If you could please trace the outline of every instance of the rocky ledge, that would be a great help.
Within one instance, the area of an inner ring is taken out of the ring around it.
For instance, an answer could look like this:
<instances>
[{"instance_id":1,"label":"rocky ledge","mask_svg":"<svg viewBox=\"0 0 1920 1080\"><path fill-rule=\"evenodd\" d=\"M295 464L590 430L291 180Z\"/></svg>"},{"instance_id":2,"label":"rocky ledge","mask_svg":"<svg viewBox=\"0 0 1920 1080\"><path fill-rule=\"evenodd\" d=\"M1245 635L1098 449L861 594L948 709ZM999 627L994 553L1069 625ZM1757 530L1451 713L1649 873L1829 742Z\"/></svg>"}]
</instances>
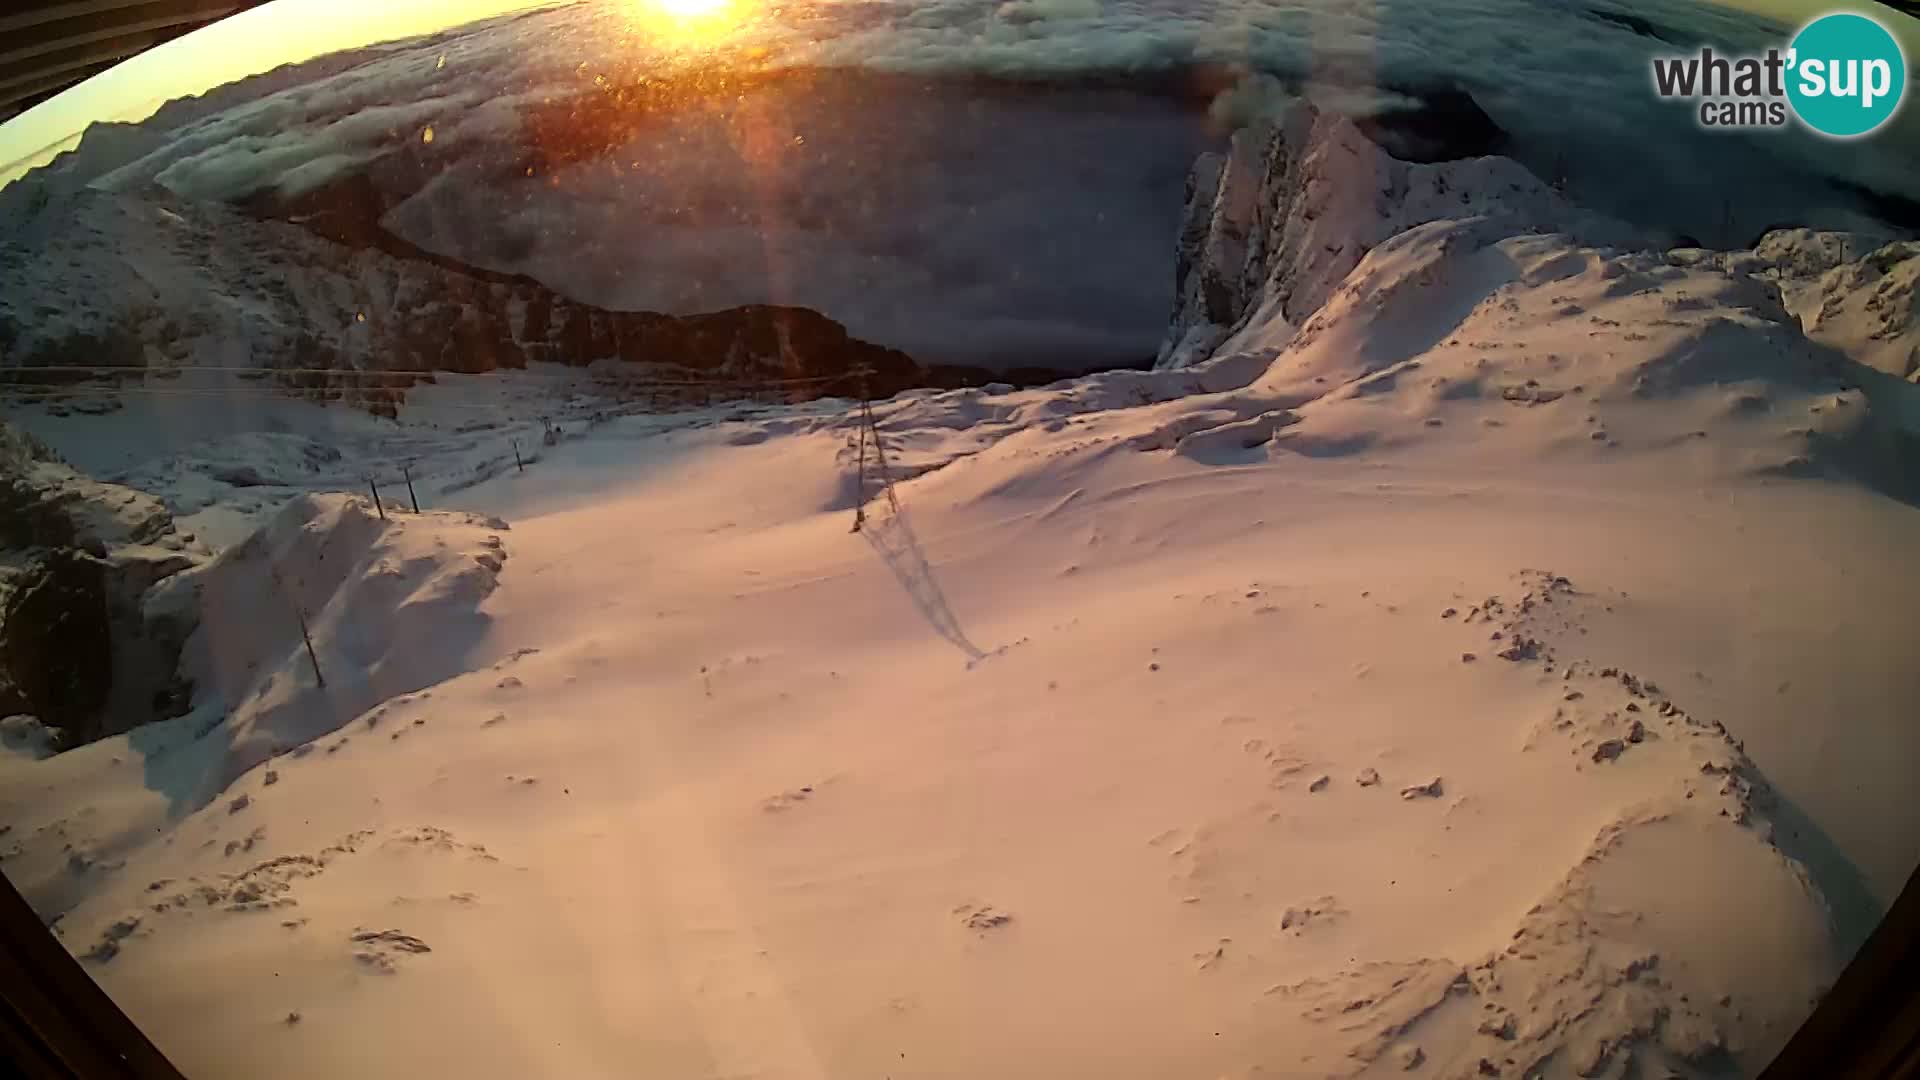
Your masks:
<instances>
[{"instance_id":1,"label":"rocky ledge","mask_svg":"<svg viewBox=\"0 0 1920 1080\"><path fill-rule=\"evenodd\" d=\"M8 717L9 742L23 739L53 749L78 745L184 709L187 688L174 684L178 655L188 629L174 614L145 611L143 601L152 586L200 561L175 530L171 516L155 497L120 486L96 481L62 464L47 448L8 425L0 424L0 717Z\"/></svg>"}]
</instances>

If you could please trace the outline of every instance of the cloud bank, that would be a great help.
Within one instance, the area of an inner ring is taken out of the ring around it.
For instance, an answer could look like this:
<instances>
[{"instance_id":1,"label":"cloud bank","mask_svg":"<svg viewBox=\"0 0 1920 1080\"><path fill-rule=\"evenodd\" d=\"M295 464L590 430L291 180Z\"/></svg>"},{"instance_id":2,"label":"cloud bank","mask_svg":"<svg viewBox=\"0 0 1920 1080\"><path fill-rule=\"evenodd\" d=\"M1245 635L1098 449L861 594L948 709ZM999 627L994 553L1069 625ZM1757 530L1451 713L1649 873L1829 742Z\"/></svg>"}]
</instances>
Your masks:
<instances>
[{"instance_id":1,"label":"cloud bank","mask_svg":"<svg viewBox=\"0 0 1920 1080\"><path fill-rule=\"evenodd\" d=\"M595 304L689 311L764 300L817 306L862 334L936 359L1070 362L1150 351L1170 297L1172 242L1185 164L1228 123L1305 92L1363 112L1425 86L1464 88L1513 138L1512 152L1540 173L1565 174L1576 202L1730 247L1775 222L1858 228L1866 205L1834 180L1920 200L1920 111L1910 107L1879 137L1842 145L1793 130L1751 136L1700 132L1687 110L1655 100L1647 60L1681 41L1746 51L1782 41L1789 29L1732 9L1668 0L1636 4L1628 21L1606 0L1551 6L1508 0L931 0L832 0L760 12L722 40L699 45L652 36L627 4L578 4L319 59L170 105L89 164L83 152L64 166L76 176L122 190L154 183L196 199L299 194L393 162L434 175L391 209L388 226L414 243L499 269L523 271ZM798 91L739 85L683 109L654 107L632 133L530 178L520 174L529 117L675 77L699 81L727 68L867 72ZM984 76L1030 85L1030 95L983 89ZM1263 75L1233 87L1231 72Z\"/></svg>"}]
</instances>

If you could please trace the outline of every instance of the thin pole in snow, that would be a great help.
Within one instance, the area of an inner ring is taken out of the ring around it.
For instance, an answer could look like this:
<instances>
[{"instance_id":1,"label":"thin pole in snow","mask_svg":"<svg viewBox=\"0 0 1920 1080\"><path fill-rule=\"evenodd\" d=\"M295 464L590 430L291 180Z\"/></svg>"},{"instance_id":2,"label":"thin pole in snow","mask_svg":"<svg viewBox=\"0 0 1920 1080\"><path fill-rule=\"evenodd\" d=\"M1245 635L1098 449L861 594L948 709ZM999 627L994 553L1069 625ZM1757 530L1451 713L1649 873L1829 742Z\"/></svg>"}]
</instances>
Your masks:
<instances>
[{"instance_id":1,"label":"thin pole in snow","mask_svg":"<svg viewBox=\"0 0 1920 1080\"><path fill-rule=\"evenodd\" d=\"M858 428L857 475L855 495L855 519L851 532L859 532L865 524L865 512L866 442L868 429L871 424L866 375L866 368L862 367L859 372L859 386L861 397L861 410Z\"/></svg>"},{"instance_id":2,"label":"thin pole in snow","mask_svg":"<svg viewBox=\"0 0 1920 1080\"><path fill-rule=\"evenodd\" d=\"M416 514L420 513L420 510L411 477L410 472L410 466L403 464L403 473L413 509Z\"/></svg>"},{"instance_id":3,"label":"thin pole in snow","mask_svg":"<svg viewBox=\"0 0 1920 1080\"><path fill-rule=\"evenodd\" d=\"M376 479L369 475L368 480L371 494L375 503L377 512L382 520L386 519L384 507L379 495Z\"/></svg>"},{"instance_id":4,"label":"thin pole in snow","mask_svg":"<svg viewBox=\"0 0 1920 1080\"><path fill-rule=\"evenodd\" d=\"M324 688L326 684L312 643L308 626L303 613L297 604L293 604L304 642L316 680L317 685Z\"/></svg>"},{"instance_id":5,"label":"thin pole in snow","mask_svg":"<svg viewBox=\"0 0 1920 1080\"><path fill-rule=\"evenodd\" d=\"M324 688L326 684L311 638L307 621L299 604L287 590L284 582L275 569L272 576L282 595L295 615L318 687Z\"/></svg>"},{"instance_id":6,"label":"thin pole in snow","mask_svg":"<svg viewBox=\"0 0 1920 1080\"><path fill-rule=\"evenodd\" d=\"M524 472L524 464L521 458L518 450L517 439L512 439L511 442L518 471Z\"/></svg>"}]
</instances>

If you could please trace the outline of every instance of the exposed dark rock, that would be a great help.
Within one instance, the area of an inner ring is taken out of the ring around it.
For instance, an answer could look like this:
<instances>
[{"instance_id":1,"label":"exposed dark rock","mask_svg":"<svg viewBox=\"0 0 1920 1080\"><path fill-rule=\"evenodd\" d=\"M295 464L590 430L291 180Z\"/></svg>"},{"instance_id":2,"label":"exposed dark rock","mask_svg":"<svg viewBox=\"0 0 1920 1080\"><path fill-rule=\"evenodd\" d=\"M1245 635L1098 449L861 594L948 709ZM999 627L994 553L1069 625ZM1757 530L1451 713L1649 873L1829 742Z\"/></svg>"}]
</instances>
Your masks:
<instances>
[{"instance_id":1,"label":"exposed dark rock","mask_svg":"<svg viewBox=\"0 0 1920 1080\"><path fill-rule=\"evenodd\" d=\"M36 555L7 577L0 600L0 713L27 712L66 733L66 745L88 741L88 732L106 698L111 681L111 635L108 622L105 563L73 548L58 548Z\"/></svg>"},{"instance_id":2,"label":"exposed dark rock","mask_svg":"<svg viewBox=\"0 0 1920 1080\"><path fill-rule=\"evenodd\" d=\"M35 440L0 423L0 715L27 712L61 733L57 746L66 749L178 711L183 696L175 673L184 633L167 622L147 619L141 601L153 585L191 566L195 559L177 550L149 544L172 531L171 518L157 500L119 486L97 482L60 463Z\"/></svg>"},{"instance_id":3,"label":"exposed dark rock","mask_svg":"<svg viewBox=\"0 0 1920 1080\"><path fill-rule=\"evenodd\" d=\"M701 376L752 381L818 378L870 368L873 391L883 395L926 384L928 371L902 352L853 338L842 324L808 308L751 304L709 313L681 316L645 311L614 311L567 298L528 276L493 271L424 249L385 229L380 218L437 173L428 164L403 155L378 166L288 198L269 189L238 204L253 217L288 221L351 250L375 249L407 266L431 267L417 303L393 311L364 313L380 344L373 350L398 371L444 370L474 373L544 361L580 364L606 359L667 365ZM290 367L335 370L356 367L337 347L310 333L297 342ZM532 144L559 154L558 120L549 117L532 134ZM360 403L390 409L410 382L397 380ZM852 393L850 384L827 386L801 397ZM319 385L366 386L357 374ZM572 121L576 126L597 120L591 110ZM509 311L519 312L517 332Z\"/></svg>"},{"instance_id":4,"label":"exposed dark rock","mask_svg":"<svg viewBox=\"0 0 1920 1080\"><path fill-rule=\"evenodd\" d=\"M1354 121L1364 134L1399 161L1433 163L1499 154L1506 151L1510 141L1508 133L1486 113L1468 92L1455 86L1435 88L1395 90L1414 100L1414 104L1393 106Z\"/></svg>"}]
</instances>

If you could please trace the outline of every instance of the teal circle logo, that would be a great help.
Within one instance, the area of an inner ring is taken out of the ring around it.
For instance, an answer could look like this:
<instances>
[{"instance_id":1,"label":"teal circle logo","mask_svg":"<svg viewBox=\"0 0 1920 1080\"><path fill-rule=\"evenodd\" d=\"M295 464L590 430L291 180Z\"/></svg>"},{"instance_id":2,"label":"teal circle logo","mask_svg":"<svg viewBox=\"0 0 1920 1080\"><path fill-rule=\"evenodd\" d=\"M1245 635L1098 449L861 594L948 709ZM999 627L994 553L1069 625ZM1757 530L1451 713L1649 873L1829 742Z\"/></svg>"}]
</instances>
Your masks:
<instances>
[{"instance_id":1,"label":"teal circle logo","mask_svg":"<svg viewBox=\"0 0 1920 1080\"><path fill-rule=\"evenodd\" d=\"M1883 26L1868 17L1851 13L1833 13L1817 18L1801 29L1789 46L1787 96L1794 111L1807 126L1819 133L1836 138L1851 138L1872 132L1888 121L1899 108L1907 86L1906 61L1897 41Z\"/></svg>"}]
</instances>

